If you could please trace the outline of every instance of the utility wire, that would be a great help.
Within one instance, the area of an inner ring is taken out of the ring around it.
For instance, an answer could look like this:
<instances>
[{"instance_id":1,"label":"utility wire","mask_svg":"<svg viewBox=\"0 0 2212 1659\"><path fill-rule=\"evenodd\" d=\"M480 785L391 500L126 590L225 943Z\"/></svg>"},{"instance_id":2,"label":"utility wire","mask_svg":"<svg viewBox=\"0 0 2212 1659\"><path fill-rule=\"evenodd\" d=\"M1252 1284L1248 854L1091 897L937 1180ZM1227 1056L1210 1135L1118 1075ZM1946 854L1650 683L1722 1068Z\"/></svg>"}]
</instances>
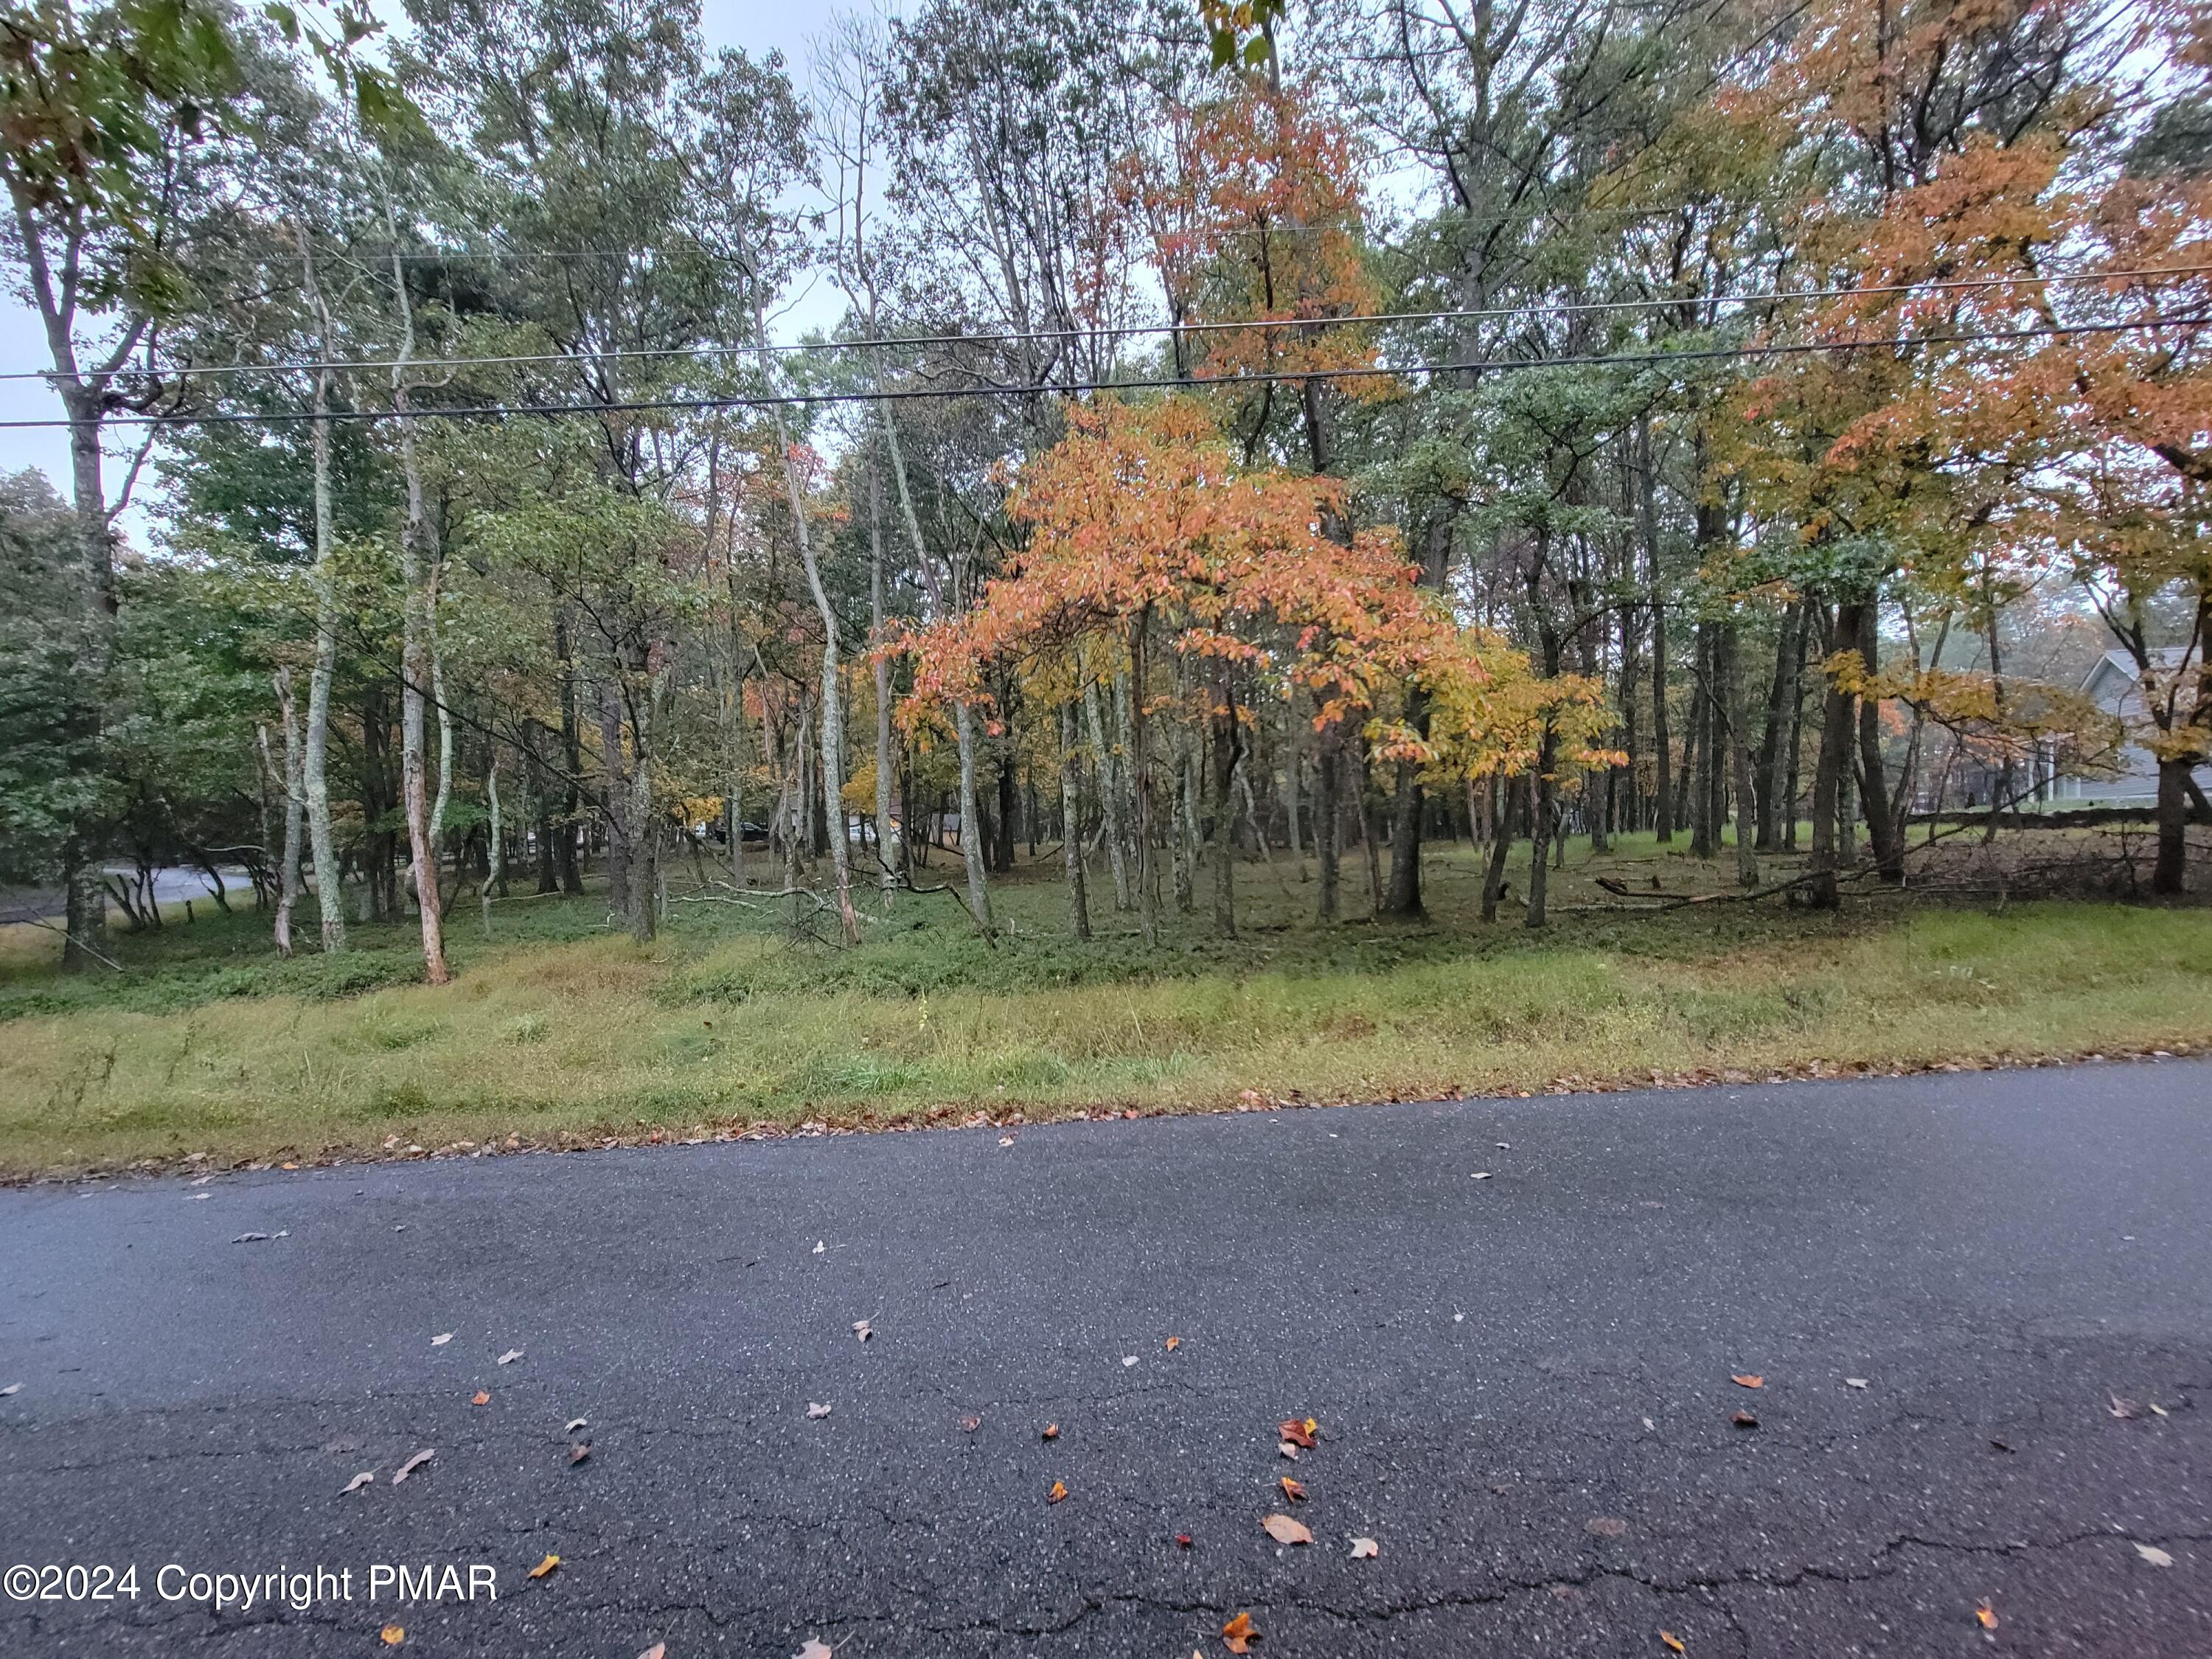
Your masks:
<instances>
[{"instance_id":1,"label":"utility wire","mask_svg":"<svg viewBox=\"0 0 2212 1659\"><path fill-rule=\"evenodd\" d=\"M1455 362L1425 365L1255 372L1211 379L1158 377L1010 386L937 386L760 395L653 398L597 403L470 405L380 410L116 415L101 417L105 425L148 427L437 418L462 419L707 410L898 402L997 396L1047 396L1146 390L1214 391L1245 386L1461 374L1492 374L1568 368L1644 367L1672 363L1900 349L1941 344L2003 342L2160 328L2212 326L2212 313L2175 318L2035 326L2020 329L1662 351ZM0 429L66 428L77 423L64 418L0 421Z\"/></svg>"},{"instance_id":2,"label":"utility wire","mask_svg":"<svg viewBox=\"0 0 2212 1659\"><path fill-rule=\"evenodd\" d=\"M1973 291L1995 288L2191 276L2212 274L2209 264L2100 272L1965 278L1863 287L1767 291L1733 295L1656 297L1601 301L1560 301L1506 307L1356 314L1315 318L1281 318L1109 325L988 333L900 336L772 343L767 349L773 353L875 352L897 348L951 348L1182 333L1200 335L1273 329L1299 329L1637 312L1688 306L1745 307L1814 301ZM417 365L447 369L561 364L599 367L626 362L756 355L761 348L754 344L706 345L416 360L403 365L390 360L337 360L267 364L233 363L118 370L118 377L179 379L227 375L374 372ZM0 373L0 381L64 379L52 369Z\"/></svg>"}]
</instances>

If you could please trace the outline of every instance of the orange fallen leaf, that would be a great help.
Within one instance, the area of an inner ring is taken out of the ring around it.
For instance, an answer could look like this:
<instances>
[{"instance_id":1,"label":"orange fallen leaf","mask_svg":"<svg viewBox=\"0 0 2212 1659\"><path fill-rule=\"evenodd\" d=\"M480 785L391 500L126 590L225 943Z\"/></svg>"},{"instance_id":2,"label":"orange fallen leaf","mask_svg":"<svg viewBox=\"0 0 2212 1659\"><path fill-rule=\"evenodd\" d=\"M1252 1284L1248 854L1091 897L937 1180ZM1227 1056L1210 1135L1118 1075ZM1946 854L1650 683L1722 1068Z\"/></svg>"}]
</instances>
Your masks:
<instances>
[{"instance_id":1,"label":"orange fallen leaf","mask_svg":"<svg viewBox=\"0 0 2212 1659\"><path fill-rule=\"evenodd\" d=\"M1313 1536L1309 1528L1287 1515L1274 1513L1264 1516L1261 1522L1264 1530L1279 1543L1285 1545L1298 1545L1311 1544Z\"/></svg>"},{"instance_id":2,"label":"orange fallen leaf","mask_svg":"<svg viewBox=\"0 0 2212 1659\"><path fill-rule=\"evenodd\" d=\"M1763 1388L1764 1381L1763 1376L1759 1374L1734 1374L1731 1377L1732 1382L1744 1388L1755 1389Z\"/></svg>"},{"instance_id":3,"label":"orange fallen leaf","mask_svg":"<svg viewBox=\"0 0 2212 1659\"><path fill-rule=\"evenodd\" d=\"M1042 1438L1048 1441L1057 1438L1060 1433L1060 1425L1055 1422L1047 1424L1042 1432Z\"/></svg>"},{"instance_id":4,"label":"orange fallen leaf","mask_svg":"<svg viewBox=\"0 0 2212 1659\"><path fill-rule=\"evenodd\" d=\"M1287 1498L1294 1502L1306 1501L1308 1495L1301 1482L1289 1477L1282 1477L1279 1483Z\"/></svg>"},{"instance_id":5,"label":"orange fallen leaf","mask_svg":"<svg viewBox=\"0 0 2212 1659\"><path fill-rule=\"evenodd\" d=\"M404 1627L397 1625L386 1625L380 1632L380 1639L385 1645L393 1647L399 1645L406 1639Z\"/></svg>"},{"instance_id":6,"label":"orange fallen leaf","mask_svg":"<svg viewBox=\"0 0 2212 1659\"><path fill-rule=\"evenodd\" d=\"M488 1391L479 1390L471 1397L471 1404L477 1407L488 1405L490 1401L491 1396Z\"/></svg>"},{"instance_id":7,"label":"orange fallen leaf","mask_svg":"<svg viewBox=\"0 0 2212 1659\"><path fill-rule=\"evenodd\" d=\"M1759 1425L1759 1419L1751 1413L1739 1409L1732 1413L1730 1420L1735 1426L1743 1429L1756 1429Z\"/></svg>"},{"instance_id":8,"label":"orange fallen leaf","mask_svg":"<svg viewBox=\"0 0 2212 1659\"><path fill-rule=\"evenodd\" d=\"M1672 1632L1662 1629L1659 1633L1662 1643L1671 1651L1680 1654L1686 1652L1685 1644Z\"/></svg>"},{"instance_id":9,"label":"orange fallen leaf","mask_svg":"<svg viewBox=\"0 0 2212 1659\"><path fill-rule=\"evenodd\" d=\"M1984 1600L1976 1609L1976 1619L1983 1628L1993 1630L1998 1626L1999 1620L1990 1603Z\"/></svg>"},{"instance_id":10,"label":"orange fallen leaf","mask_svg":"<svg viewBox=\"0 0 2212 1659\"><path fill-rule=\"evenodd\" d=\"M549 1553L535 1566L529 1571L528 1577L532 1579L541 1579L556 1569L561 1563L561 1559L557 1554Z\"/></svg>"},{"instance_id":11,"label":"orange fallen leaf","mask_svg":"<svg viewBox=\"0 0 2212 1659\"><path fill-rule=\"evenodd\" d=\"M1239 1612L1222 1627L1222 1635L1229 1651L1235 1655L1247 1654L1249 1642L1259 1638L1261 1633L1254 1625L1249 1612Z\"/></svg>"},{"instance_id":12,"label":"orange fallen leaf","mask_svg":"<svg viewBox=\"0 0 2212 1659\"><path fill-rule=\"evenodd\" d=\"M1176 1349L1180 1345L1180 1337L1171 1336L1165 1340L1164 1347L1166 1351L1171 1352Z\"/></svg>"},{"instance_id":13,"label":"orange fallen leaf","mask_svg":"<svg viewBox=\"0 0 2212 1659\"><path fill-rule=\"evenodd\" d=\"M1048 1492L1048 1502L1055 1504L1066 1498L1068 1494L1068 1491L1063 1481L1054 1480Z\"/></svg>"},{"instance_id":14,"label":"orange fallen leaf","mask_svg":"<svg viewBox=\"0 0 2212 1659\"><path fill-rule=\"evenodd\" d=\"M1279 1424L1279 1438L1307 1449L1312 1449L1316 1443L1314 1430L1317 1426L1311 1419L1302 1420L1291 1418Z\"/></svg>"},{"instance_id":15,"label":"orange fallen leaf","mask_svg":"<svg viewBox=\"0 0 2212 1659\"><path fill-rule=\"evenodd\" d=\"M637 1659L665 1659L665 1643L657 1643L639 1655Z\"/></svg>"}]
</instances>

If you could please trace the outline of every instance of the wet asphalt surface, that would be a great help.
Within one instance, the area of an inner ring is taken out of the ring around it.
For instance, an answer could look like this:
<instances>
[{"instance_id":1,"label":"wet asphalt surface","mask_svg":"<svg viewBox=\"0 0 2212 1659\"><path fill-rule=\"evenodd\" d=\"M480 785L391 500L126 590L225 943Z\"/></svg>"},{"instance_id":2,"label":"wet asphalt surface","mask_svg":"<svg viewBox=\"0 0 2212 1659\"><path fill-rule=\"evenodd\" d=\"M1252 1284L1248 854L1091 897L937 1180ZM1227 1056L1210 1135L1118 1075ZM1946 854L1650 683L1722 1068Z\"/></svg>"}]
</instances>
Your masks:
<instances>
[{"instance_id":1,"label":"wet asphalt surface","mask_svg":"<svg viewBox=\"0 0 2212 1659\"><path fill-rule=\"evenodd\" d=\"M482 1656L793 1655L813 1638L845 1659L900 1656L1222 1655L1224 1621L1249 1611L1260 1656L1657 1655L2212 1655L2212 1063L2178 1060L2014 1073L1360 1108L397 1164L0 1191L0 1565L136 1567L135 1598L0 1600L0 1655L307 1656L380 1654ZM214 1577L321 1569L353 1578L302 1601L210 1608ZM1313 1416L1320 1440L1293 1463L1279 1455L1278 1420ZM1312 1529L1311 1546L1277 1545L1260 1522L1285 1510ZM430 1595L372 1572L430 1567Z\"/></svg>"}]
</instances>

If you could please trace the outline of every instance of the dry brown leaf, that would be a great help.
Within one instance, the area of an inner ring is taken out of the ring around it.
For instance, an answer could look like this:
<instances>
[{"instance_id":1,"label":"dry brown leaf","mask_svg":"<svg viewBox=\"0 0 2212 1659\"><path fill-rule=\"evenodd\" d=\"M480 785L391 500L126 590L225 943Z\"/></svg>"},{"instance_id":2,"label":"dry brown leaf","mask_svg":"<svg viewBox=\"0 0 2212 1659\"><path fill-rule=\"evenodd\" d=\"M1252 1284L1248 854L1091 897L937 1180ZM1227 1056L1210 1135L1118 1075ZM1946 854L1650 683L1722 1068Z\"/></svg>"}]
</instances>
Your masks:
<instances>
[{"instance_id":1,"label":"dry brown leaf","mask_svg":"<svg viewBox=\"0 0 2212 1659\"><path fill-rule=\"evenodd\" d=\"M2139 1408L2136 1401L2109 1394L2109 1413L2117 1419L2131 1419L2139 1416Z\"/></svg>"},{"instance_id":2,"label":"dry brown leaf","mask_svg":"<svg viewBox=\"0 0 2212 1659\"><path fill-rule=\"evenodd\" d=\"M488 1391L479 1390L471 1398L471 1404L477 1407L487 1406L490 1401L491 1396Z\"/></svg>"},{"instance_id":3,"label":"dry brown leaf","mask_svg":"<svg viewBox=\"0 0 2212 1659\"><path fill-rule=\"evenodd\" d=\"M959 1425L963 1432L972 1433L980 1428L981 1419L980 1415L972 1413L961 1417Z\"/></svg>"},{"instance_id":4,"label":"dry brown leaf","mask_svg":"<svg viewBox=\"0 0 2212 1659\"><path fill-rule=\"evenodd\" d=\"M558 1567L562 1559L557 1554L548 1553L538 1565L530 1570L528 1577L532 1579L542 1579Z\"/></svg>"},{"instance_id":5,"label":"dry brown leaf","mask_svg":"<svg viewBox=\"0 0 2212 1659\"><path fill-rule=\"evenodd\" d=\"M1181 1339L1176 1336L1171 1336L1165 1340L1164 1347L1165 1351L1172 1352L1180 1346Z\"/></svg>"},{"instance_id":6,"label":"dry brown leaf","mask_svg":"<svg viewBox=\"0 0 2212 1659\"><path fill-rule=\"evenodd\" d=\"M395 1473L392 1482L396 1486L406 1480L416 1469L430 1461L434 1455L434 1449L424 1449L417 1452L405 1461Z\"/></svg>"},{"instance_id":7,"label":"dry brown leaf","mask_svg":"<svg viewBox=\"0 0 2212 1659\"><path fill-rule=\"evenodd\" d=\"M371 1484L374 1479L373 1471L363 1471L353 1477L343 1490L344 1493L352 1493Z\"/></svg>"},{"instance_id":8,"label":"dry brown leaf","mask_svg":"<svg viewBox=\"0 0 2212 1659\"><path fill-rule=\"evenodd\" d=\"M1316 1445L1315 1428L1318 1426L1312 1419L1291 1419L1282 1421L1279 1425L1279 1437L1309 1449Z\"/></svg>"},{"instance_id":9,"label":"dry brown leaf","mask_svg":"<svg viewBox=\"0 0 2212 1659\"><path fill-rule=\"evenodd\" d=\"M1662 1629L1659 1633L1661 1641L1670 1651L1679 1654L1686 1653L1686 1650L1684 1643L1672 1632Z\"/></svg>"},{"instance_id":10,"label":"dry brown leaf","mask_svg":"<svg viewBox=\"0 0 2212 1659\"><path fill-rule=\"evenodd\" d=\"M388 1625L381 1628L380 1634L381 1643L389 1647L395 1647L401 1644L405 1639L404 1627L396 1625Z\"/></svg>"},{"instance_id":11,"label":"dry brown leaf","mask_svg":"<svg viewBox=\"0 0 2212 1659\"><path fill-rule=\"evenodd\" d=\"M1732 1374L1731 1381L1741 1387L1755 1389L1764 1387L1764 1376L1758 1374Z\"/></svg>"},{"instance_id":12,"label":"dry brown leaf","mask_svg":"<svg viewBox=\"0 0 2212 1659\"><path fill-rule=\"evenodd\" d=\"M1984 1600L1977 1608L1975 1614L1977 1620L1983 1628L1993 1630L1998 1626L1999 1620L1990 1603Z\"/></svg>"},{"instance_id":13,"label":"dry brown leaf","mask_svg":"<svg viewBox=\"0 0 2212 1659\"><path fill-rule=\"evenodd\" d=\"M1282 1477L1279 1483L1287 1498L1294 1502L1306 1501L1308 1495L1301 1482L1289 1477Z\"/></svg>"},{"instance_id":14,"label":"dry brown leaf","mask_svg":"<svg viewBox=\"0 0 2212 1659\"><path fill-rule=\"evenodd\" d=\"M1379 1546L1374 1539L1362 1536L1353 1536L1351 1540L1351 1559L1375 1558L1379 1555Z\"/></svg>"},{"instance_id":15,"label":"dry brown leaf","mask_svg":"<svg viewBox=\"0 0 2212 1659\"><path fill-rule=\"evenodd\" d=\"M1255 1626L1249 1613L1240 1611L1222 1627L1222 1635L1229 1651L1234 1655L1245 1655L1249 1650L1249 1643L1260 1638L1261 1633Z\"/></svg>"},{"instance_id":16,"label":"dry brown leaf","mask_svg":"<svg viewBox=\"0 0 2212 1659\"><path fill-rule=\"evenodd\" d=\"M1279 1544L1289 1545L1311 1544L1314 1536L1306 1526L1287 1515L1273 1513L1264 1516L1261 1522L1264 1530Z\"/></svg>"},{"instance_id":17,"label":"dry brown leaf","mask_svg":"<svg viewBox=\"0 0 2212 1659\"><path fill-rule=\"evenodd\" d=\"M1048 1441L1057 1438L1060 1432L1059 1425L1054 1421L1045 1425L1042 1432L1042 1438Z\"/></svg>"},{"instance_id":18,"label":"dry brown leaf","mask_svg":"<svg viewBox=\"0 0 2212 1659\"><path fill-rule=\"evenodd\" d=\"M587 1441L572 1445L570 1449L569 1462L572 1467L587 1460L591 1454L591 1444Z\"/></svg>"},{"instance_id":19,"label":"dry brown leaf","mask_svg":"<svg viewBox=\"0 0 2212 1659\"><path fill-rule=\"evenodd\" d=\"M864 1344L870 1340L872 1334L872 1322L866 1318L854 1322L851 1328L860 1341Z\"/></svg>"},{"instance_id":20,"label":"dry brown leaf","mask_svg":"<svg viewBox=\"0 0 2212 1659\"><path fill-rule=\"evenodd\" d=\"M1615 1517L1600 1516L1589 1520L1585 1524L1585 1530L1594 1535L1610 1539L1623 1536L1628 1528L1626 1522Z\"/></svg>"},{"instance_id":21,"label":"dry brown leaf","mask_svg":"<svg viewBox=\"0 0 2212 1659\"><path fill-rule=\"evenodd\" d=\"M1730 1420L1733 1425L1741 1429L1756 1429L1759 1425L1759 1419L1751 1413L1739 1409L1732 1413Z\"/></svg>"},{"instance_id":22,"label":"dry brown leaf","mask_svg":"<svg viewBox=\"0 0 2212 1659\"><path fill-rule=\"evenodd\" d=\"M1055 1504L1064 1500L1068 1495L1068 1491L1063 1481L1054 1480L1048 1492L1048 1503Z\"/></svg>"}]
</instances>

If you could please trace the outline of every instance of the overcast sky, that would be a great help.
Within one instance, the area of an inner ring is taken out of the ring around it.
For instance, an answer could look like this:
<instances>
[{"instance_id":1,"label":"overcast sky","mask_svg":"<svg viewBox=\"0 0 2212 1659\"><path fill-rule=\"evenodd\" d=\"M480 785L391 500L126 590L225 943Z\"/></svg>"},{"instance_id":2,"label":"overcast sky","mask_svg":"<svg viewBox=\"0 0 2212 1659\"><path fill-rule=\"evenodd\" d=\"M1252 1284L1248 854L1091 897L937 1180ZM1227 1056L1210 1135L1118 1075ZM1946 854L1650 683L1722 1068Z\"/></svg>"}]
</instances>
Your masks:
<instances>
[{"instance_id":1,"label":"overcast sky","mask_svg":"<svg viewBox=\"0 0 2212 1659\"><path fill-rule=\"evenodd\" d=\"M805 85L808 40L823 30L835 12L850 8L841 0L704 0L704 27L709 46L736 46L757 57L774 50L783 52L795 82ZM52 366L36 313L21 302L12 270L5 295L0 296L0 371L40 370ZM0 429L0 471L12 472L27 466L41 466L66 493L66 439L60 428ZM0 380L0 421L57 418L62 414L58 400L38 380ZM787 336L833 321L837 308L818 286L788 296L776 332ZM130 538L143 544L146 523L135 511L124 526ZM379 5L380 12L397 13L394 6ZM890 3L885 9L896 13L903 8Z\"/></svg>"}]
</instances>

